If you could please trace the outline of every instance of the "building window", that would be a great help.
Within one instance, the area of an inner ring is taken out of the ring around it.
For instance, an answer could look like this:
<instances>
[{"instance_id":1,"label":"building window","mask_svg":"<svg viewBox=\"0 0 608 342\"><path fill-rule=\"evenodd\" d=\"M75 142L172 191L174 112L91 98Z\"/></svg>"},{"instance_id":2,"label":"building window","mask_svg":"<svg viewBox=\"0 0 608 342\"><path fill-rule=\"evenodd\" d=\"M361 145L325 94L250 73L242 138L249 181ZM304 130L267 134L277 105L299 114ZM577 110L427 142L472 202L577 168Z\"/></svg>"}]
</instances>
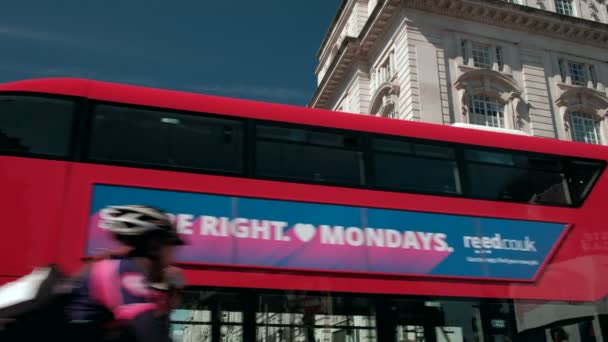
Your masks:
<instances>
[{"instance_id":1,"label":"building window","mask_svg":"<svg viewBox=\"0 0 608 342\"><path fill-rule=\"evenodd\" d=\"M394 103L391 100L391 102L384 106L379 114L384 117L395 119L399 118L398 117L398 114Z\"/></svg>"},{"instance_id":2,"label":"building window","mask_svg":"<svg viewBox=\"0 0 608 342\"><path fill-rule=\"evenodd\" d=\"M462 40L461 43L461 52L463 59L463 64L468 65L469 63L469 57L467 45L467 41L466 40Z\"/></svg>"},{"instance_id":3,"label":"building window","mask_svg":"<svg viewBox=\"0 0 608 342\"><path fill-rule=\"evenodd\" d=\"M388 118L392 118L394 119L398 118L398 114L396 109L394 105L390 106L388 112L387 110L386 115Z\"/></svg>"},{"instance_id":4,"label":"building window","mask_svg":"<svg viewBox=\"0 0 608 342\"><path fill-rule=\"evenodd\" d=\"M475 67L488 69L492 67L492 62L490 56L491 52L490 51L490 46L474 43L472 45L472 54L474 65Z\"/></svg>"},{"instance_id":5,"label":"building window","mask_svg":"<svg viewBox=\"0 0 608 342\"><path fill-rule=\"evenodd\" d=\"M484 95L474 95L469 97L470 109L470 123L473 124L491 127L505 128L504 117L504 106L495 99Z\"/></svg>"},{"instance_id":6,"label":"building window","mask_svg":"<svg viewBox=\"0 0 608 342\"><path fill-rule=\"evenodd\" d=\"M504 56L502 47L489 44L485 44L462 39L461 44L461 52L463 59L463 64L479 68L500 71L504 71Z\"/></svg>"},{"instance_id":7,"label":"building window","mask_svg":"<svg viewBox=\"0 0 608 342\"><path fill-rule=\"evenodd\" d=\"M564 64L562 60L560 60L558 64L559 64L559 69L561 78L561 82L564 83L566 82L567 78L567 74L565 69Z\"/></svg>"},{"instance_id":8,"label":"building window","mask_svg":"<svg viewBox=\"0 0 608 342\"><path fill-rule=\"evenodd\" d=\"M596 90L598 87L598 79L595 65L571 60L559 59L559 69L562 83L591 88Z\"/></svg>"},{"instance_id":9,"label":"building window","mask_svg":"<svg viewBox=\"0 0 608 342\"><path fill-rule=\"evenodd\" d=\"M600 122L593 116L586 113L580 112L570 112L571 137L573 141L595 144L601 144L600 129Z\"/></svg>"},{"instance_id":10,"label":"building window","mask_svg":"<svg viewBox=\"0 0 608 342\"><path fill-rule=\"evenodd\" d=\"M396 73L394 61L394 54L392 50L373 71L372 74L372 83L375 90L384 83L389 82L392 80Z\"/></svg>"},{"instance_id":11,"label":"building window","mask_svg":"<svg viewBox=\"0 0 608 342\"><path fill-rule=\"evenodd\" d=\"M574 9L573 0L555 0L555 4L556 10L557 13L570 16L574 16Z\"/></svg>"},{"instance_id":12,"label":"building window","mask_svg":"<svg viewBox=\"0 0 608 342\"><path fill-rule=\"evenodd\" d=\"M594 88L597 88L598 84L598 81L595 66L591 65L590 67L589 65L589 75Z\"/></svg>"},{"instance_id":13,"label":"building window","mask_svg":"<svg viewBox=\"0 0 608 342\"><path fill-rule=\"evenodd\" d=\"M578 63L568 62L568 69L569 69L572 80L572 84L581 86L585 86L587 82L587 78L585 70L585 65L581 63Z\"/></svg>"},{"instance_id":14,"label":"building window","mask_svg":"<svg viewBox=\"0 0 608 342\"><path fill-rule=\"evenodd\" d=\"M503 55L502 51L502 47L497 46L495 49L496 59L498 66L498 67L501 72L504 68Z\"/></svg>"}]
</instances>

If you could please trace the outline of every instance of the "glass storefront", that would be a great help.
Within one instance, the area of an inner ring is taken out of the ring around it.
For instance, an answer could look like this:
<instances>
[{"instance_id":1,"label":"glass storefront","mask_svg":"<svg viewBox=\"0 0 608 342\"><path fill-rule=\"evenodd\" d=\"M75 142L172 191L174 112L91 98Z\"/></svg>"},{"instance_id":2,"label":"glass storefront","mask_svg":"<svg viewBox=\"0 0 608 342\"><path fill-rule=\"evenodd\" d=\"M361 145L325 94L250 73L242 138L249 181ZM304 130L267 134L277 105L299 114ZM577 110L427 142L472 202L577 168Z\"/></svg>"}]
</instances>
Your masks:
<instances>
[{"instance_id":1,"label":"glass storefront","mask_svg":"<svg viewBox=\"0 0 608 342\"><path fill-rule=\"evenodd\" d=\"M504 342L527 341L556 342L608 342L603 336L608 336L608 318L605 301L598 303L537 302L526 301L405 296L366 295L360 294L310 293L289 291L226 290L219 289L199 289L185 293L180 308L172 313L172 332L174 340L180 342L418 342Z\"/></svg>"}]
</instances>

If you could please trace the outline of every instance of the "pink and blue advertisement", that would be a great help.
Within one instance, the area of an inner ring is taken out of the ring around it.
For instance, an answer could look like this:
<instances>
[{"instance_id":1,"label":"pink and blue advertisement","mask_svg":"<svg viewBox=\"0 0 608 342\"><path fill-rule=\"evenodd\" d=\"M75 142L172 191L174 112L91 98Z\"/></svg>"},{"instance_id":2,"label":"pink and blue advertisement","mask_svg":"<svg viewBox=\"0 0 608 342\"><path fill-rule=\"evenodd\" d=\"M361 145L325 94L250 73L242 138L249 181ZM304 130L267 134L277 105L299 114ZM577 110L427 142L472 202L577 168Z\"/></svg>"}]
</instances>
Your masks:
<instances>
[{"instance_id":1,"label":"pink and blue advertisement","mask_svg":"<svg viewBox=\"0 0 608 342\"><path fill-rule=\"evenodd\" d=\"M87 244L87 254L92 254L113 246L110 234L101 227L105 214L103 208L110 205L141 204L153 205L169 212L180 234L189 243L178 251L179 261L211 265L333 272L347 272L426 277L455 277L492 280L533 281L567 230L568 224L452 215L348 206L250 198L105 185L94 185Z\"/></svg>"}]
</instances>

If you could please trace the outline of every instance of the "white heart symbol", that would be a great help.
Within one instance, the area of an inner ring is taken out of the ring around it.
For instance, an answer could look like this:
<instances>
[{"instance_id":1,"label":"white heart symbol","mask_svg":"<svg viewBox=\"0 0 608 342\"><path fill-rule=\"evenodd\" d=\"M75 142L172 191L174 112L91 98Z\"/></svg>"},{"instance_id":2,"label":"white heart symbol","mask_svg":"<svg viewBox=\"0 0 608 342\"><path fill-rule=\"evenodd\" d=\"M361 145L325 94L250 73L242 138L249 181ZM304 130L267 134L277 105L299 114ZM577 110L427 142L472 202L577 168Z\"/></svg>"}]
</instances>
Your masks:
<instances>
[{"instance_id":1,"label":"white heart symbol","mask_svg":"<svg viewBox=\"0 0 608 342\"><path fill-rule=\"evenodd\" d=\"M301 241L306 242L307 242L311 241L314 237L316 233L316 227L310 224L301 224L299 223L294 226L295 233Z\"/></svg>"}]
</instances>

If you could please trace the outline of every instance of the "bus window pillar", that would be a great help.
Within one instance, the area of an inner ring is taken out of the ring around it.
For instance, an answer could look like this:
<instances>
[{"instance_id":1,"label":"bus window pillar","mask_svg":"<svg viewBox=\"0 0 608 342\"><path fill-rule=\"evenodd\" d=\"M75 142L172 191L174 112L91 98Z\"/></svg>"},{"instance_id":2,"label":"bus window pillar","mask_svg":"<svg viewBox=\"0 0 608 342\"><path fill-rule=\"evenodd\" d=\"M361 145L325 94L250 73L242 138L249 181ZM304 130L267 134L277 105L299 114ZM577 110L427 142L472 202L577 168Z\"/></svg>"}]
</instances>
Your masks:
<instances>
[{"instance_id":1,"label":"bus window pillar","mask_svg":"<svg viewBox=\"0 0 608 342\"><path fill-rule=\"evenodd\" d=\"M397 342L397 318L399 314L395 305L384 299L379 299L376 303L376 330L377 341L386 342Z\"/></svg>"}]
</instances>

